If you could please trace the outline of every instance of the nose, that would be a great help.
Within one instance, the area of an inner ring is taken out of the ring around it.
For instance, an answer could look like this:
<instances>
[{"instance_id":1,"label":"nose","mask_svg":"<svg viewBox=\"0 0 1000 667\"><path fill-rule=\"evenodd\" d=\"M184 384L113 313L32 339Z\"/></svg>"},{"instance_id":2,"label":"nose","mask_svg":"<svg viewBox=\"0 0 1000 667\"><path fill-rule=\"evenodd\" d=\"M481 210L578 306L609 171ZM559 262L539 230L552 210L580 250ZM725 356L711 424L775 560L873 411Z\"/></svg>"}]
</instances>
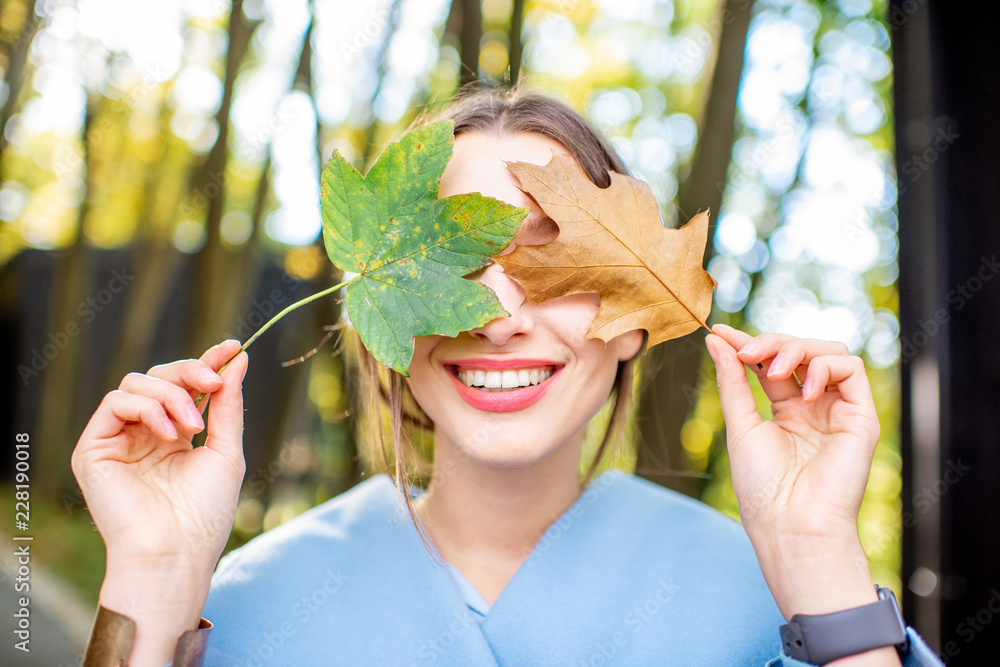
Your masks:
<instances>
[{"instance_id":1,"label":"nose","mask_svg":"<svg viewBox=\"0 0 1000 667\"><path fill-rule=\"evenodd\" d=\"M511 315L497 318L480 327L470 330L470 335L479 340L487 341L496 346L502 346L513 338L527 336L533 331L534 323L525 300L525 292L518 283L507 275L499 264L493 263L482 272L477 281L491 288L496 294L502 306Z\"/></svg>"}]
</instances>

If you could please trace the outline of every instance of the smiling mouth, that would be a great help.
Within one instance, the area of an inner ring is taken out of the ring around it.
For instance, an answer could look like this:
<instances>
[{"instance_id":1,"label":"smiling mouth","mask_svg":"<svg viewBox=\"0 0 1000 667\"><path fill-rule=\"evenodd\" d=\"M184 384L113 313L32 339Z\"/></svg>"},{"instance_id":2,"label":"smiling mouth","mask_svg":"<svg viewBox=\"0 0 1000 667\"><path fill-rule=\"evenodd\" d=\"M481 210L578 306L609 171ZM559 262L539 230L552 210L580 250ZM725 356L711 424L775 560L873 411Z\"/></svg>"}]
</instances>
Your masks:
<instances>
[{"instance_id":1,"label":"smiling mouth","mask_svg":"<svg viewBox=\"0 0 1000 667\"><path fill-rule=\"evenodd\" d=\"M448 366L448 371L464 385L473 389L486 393L506 393L542 384L552 376L559 367L550 365L546 366L501 370L473 369L461 369L456 366Z\"/></svg>"}]
</instances>

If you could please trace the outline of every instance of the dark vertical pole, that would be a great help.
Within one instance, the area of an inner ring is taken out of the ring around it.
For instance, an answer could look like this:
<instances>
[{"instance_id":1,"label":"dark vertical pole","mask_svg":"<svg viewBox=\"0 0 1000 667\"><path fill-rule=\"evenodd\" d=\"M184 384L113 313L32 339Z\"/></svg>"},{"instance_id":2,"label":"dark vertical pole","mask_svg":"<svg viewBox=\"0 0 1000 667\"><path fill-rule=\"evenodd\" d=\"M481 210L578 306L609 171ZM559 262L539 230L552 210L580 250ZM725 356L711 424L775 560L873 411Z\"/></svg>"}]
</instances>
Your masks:
<instances>
[{"instance_id":1,"label":"dark vertical pole","mask_svg":"<svg viewBox=\"0 0 1000 667\"><path fill-rule=\"evenodd\" d=\"M521 73L523 49L522 38L524 11L524 0L513 0L510 24L509 39L510 44L509 53L509 81L512 86L518 82Z\"/></svg>"},{"instance_id":2,"label":"dark vertical pole","mask_svg":"<svg viewBox=\"0 0 1000 667\"><path fill-rule=\"evenodd\" d=\"M461 2L461 31L459 36L461 65L460 86L479 79L480 44L482 35L482 19L481 0L453 0L453 2Z\"/></svg>"},{"instance_id":3,"label":"dark vertical pole","mask_svg":"<svg viewBox=\"0 0 1000 667\"><path fill-rule=\"evenodd\" d=\"M890 0L890 23L894 52L899 219L902 398L904 614L944 660L953 665L985 665L1000 637L1000 360L1000 124L996 116L1000 103L1000 42L994 34L998 16L997 4L971 6L925 0Z\"/></svg>"}]
</instances>

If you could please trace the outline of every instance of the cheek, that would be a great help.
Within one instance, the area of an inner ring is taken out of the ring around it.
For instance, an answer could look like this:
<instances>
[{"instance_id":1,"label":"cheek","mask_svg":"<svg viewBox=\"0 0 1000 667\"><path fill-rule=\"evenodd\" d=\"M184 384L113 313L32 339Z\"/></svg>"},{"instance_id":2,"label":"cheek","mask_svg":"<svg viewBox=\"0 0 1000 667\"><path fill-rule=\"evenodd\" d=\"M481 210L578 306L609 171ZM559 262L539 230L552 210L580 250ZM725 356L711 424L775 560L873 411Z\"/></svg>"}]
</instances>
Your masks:
<instances>
[{"instance_id":1,"label":"cheek","mask_svg":"<svg viewBox=\"0 0 1000 667\"><path fill-rule=\"evenodd\" d=\"M429 337L416 337L414 344L414 354L409 369L409 378L403 378L411 393L421 408L429 417L433 411L432 399L435 394L434 388L429 387L433 379L431 363L429 359L430 353L436 342L434 336Z\"/></svg>"},{"instance_id":2,"label":"cheek","mask_svg":"<svg viewBox=\"0 0 1000 667\"><path fill-rule=\"evenodd\" d=\"M573 294L560 297L544 302L554 326L561 330L565 339L575 345L588 345L592 343L601 341L586 341L586 335L600 307L600 298L597 294L588 293L584 294Z\"/></svg>"}]
</instances>

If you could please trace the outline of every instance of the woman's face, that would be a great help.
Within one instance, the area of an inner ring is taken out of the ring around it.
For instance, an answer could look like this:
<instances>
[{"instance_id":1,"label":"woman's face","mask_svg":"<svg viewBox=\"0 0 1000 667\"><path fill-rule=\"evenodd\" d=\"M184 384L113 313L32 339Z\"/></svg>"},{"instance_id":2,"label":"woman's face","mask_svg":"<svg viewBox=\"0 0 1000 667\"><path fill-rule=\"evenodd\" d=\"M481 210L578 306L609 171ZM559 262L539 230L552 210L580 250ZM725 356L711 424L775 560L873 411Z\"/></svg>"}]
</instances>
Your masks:
<instances>
[{"instance_id":1,"label":"woman's face","mask_svg":"<svg viewBox=\"0 0 1000 667\"><path fill-rule=\"evenodd\" d=\"M631 331L606 344L599 339L584 340L600 304L597 294L571 294L537 304L526 303L524 290L495 263L472 276L493 290L509 315L455 337L427 336L415 338L415 352L410 368L409 387L420 406L435 423L435 446L446 446L445 438L469 458L493 466L525 466L546 457L567 442L580 443L584 425L598 411L611 392L619 361L634 357L642 343L642 331ZM558 229L532 198L523 193L502 160L547 164L554 152L569 153L558 141L532 132L500 136L472 131L455 138L453 155L440 181L440 197L476 192L531 210L507 253L519 244L534 245L555 239Z\"/></svg>"}]
</instances>

